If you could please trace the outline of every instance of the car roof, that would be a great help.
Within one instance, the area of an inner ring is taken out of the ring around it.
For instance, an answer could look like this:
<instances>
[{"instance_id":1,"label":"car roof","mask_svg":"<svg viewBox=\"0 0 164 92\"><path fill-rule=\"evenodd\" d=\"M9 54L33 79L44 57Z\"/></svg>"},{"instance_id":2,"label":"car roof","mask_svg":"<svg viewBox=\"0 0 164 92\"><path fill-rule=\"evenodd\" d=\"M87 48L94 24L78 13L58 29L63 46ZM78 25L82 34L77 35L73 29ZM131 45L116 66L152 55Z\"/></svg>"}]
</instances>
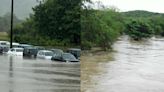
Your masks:
<instances>
[{"instance_id":1,"label":"car roof","mask_svg":"<svg viewBox=\"0 0 164 92\"><path fill-rule=\"evenodd\" d=\"M51 52L53 51L45 50L41 50L38 52Z\"/></svg>"},{"instance_id":2,"label":"car roof","mask_svg":"<svg viewBox=\"0 0 164 92\"><path fill-rule=\"evenodd\" d=\"M72 50L81 51L81 49L77 48L70 48L67 50Z\"/></svg>"},{"instance_id":3,"label":"car roof","mask_svg":"<svg viewBox=\"0 0 164 92\"><path fill-rule=\"evenodd\" d=\"M68 54L73 55L70 53L62 53L64 54Z\"/></svg>"},{"instance_id":4,"label":"car roof","mask_svg":"<svg viewBox=\"0 0 164 92\"><path fill-rule=\"evenodd\" d=\"M25 44L19 44L19 46L31 46L33 45Z\"/></svg>"},{"instance_id":5,"label":"car roof","mask_svg":"<svg viewBox=\"0 0 164 92\"><path fill-rule=\"evenodd\" d=\"M24 49L22 48L10 48L13 49Z\"/></svg>"},{"instance_id":6,"label":"car roof","mask_svg":"<svg viewBox=\"0 0 164 92\"><path fill-rule=\"evenodd\" d=\"M19 43L13 42L12 41L12 45L21 45ZM10 42L6 43L9 45L10 45Z\"/></svg>"}]
</instances>

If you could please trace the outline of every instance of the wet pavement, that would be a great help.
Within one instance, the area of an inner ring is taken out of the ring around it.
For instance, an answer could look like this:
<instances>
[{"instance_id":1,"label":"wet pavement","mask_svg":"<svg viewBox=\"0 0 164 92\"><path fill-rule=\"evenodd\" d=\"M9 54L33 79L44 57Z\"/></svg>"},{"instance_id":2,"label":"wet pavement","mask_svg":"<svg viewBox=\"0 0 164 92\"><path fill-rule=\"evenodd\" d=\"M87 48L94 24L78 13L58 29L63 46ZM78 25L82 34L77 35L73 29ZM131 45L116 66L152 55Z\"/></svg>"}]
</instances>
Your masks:
<instances>
[{"instance_id":1,"label":"wet pavement","mask_svg":"<svg viewBox=\"0 0 164 92\"><path fill-rule=\"evenodd\" d=\"M105 55L101 57L99 55L91 57L92 59L83 58L81 63L82 65L81 69L82 71L82 92L164 92L164 38L154 38L140 42L138 42L130 41L126 36L119 38L119 42L118 40L113 47L115 51L115 52L111 53L107 53L110 55ZM109 56L112 56L112 59L108 59ZM102 60L101 59L101 58L107 58Z\"/></svg>"},{"instance_id":2,"label":"wet pavement","mask_svg":"<svg viewBox=\"0 0 164 92\"><path fill-rule=\"evenodd\" d=\"M15 57L4 55L0 55L0 88L1 92L80 92L80 63L75 63L61 62L57 62L49 60L33 59L24 59L21 57Z\"/></svg>"}]
</instances>

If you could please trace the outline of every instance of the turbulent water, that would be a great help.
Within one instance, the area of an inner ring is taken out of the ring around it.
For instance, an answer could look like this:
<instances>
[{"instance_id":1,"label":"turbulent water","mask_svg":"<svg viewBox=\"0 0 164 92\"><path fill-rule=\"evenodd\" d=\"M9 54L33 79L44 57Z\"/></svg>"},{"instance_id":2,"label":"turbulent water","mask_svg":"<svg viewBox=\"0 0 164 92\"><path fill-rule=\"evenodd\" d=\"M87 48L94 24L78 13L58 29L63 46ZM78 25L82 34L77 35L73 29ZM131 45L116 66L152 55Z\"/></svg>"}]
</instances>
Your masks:
<instances>
[{"instance_id":1,"label":"turbulent water","mask_svg":"<svg viewBox=\"0 0 164 92\"><path fill-rule=\"evenodd\" d=\"M0 55L0 88L1 92L80 92L80 63L75 63L57 62L53 62L49 60L29 59L24 59L21 57L13 57L4 55Z\"/></svg>"},{"instance_id":2,"label":"turbulent water","mask_svg":"<svg viewBox=\"0 0 164 92\"><path fill-rule=\"evenodd\" d=\"M113 60L101 61L102 60L96 61L97 60L93 59L90 61L86 60L82 61L82 80L82 91L85 92L164 92L164 38L153 38L141 42L137 42L131 41L127 38L129 37L123 36L125 37L122 37L117 41L113 47L115 51L116 52L110 53L113 57Z\"/></svg>"}]
</instances>

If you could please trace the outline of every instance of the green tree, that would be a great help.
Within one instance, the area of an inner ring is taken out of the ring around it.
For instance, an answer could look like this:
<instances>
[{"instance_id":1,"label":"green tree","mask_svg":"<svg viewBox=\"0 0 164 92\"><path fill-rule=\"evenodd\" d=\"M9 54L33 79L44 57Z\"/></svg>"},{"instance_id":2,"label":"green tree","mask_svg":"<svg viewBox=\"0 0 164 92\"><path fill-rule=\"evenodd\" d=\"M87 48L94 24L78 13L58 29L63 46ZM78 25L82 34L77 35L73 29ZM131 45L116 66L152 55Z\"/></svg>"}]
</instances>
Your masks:
<instances>
[{"instance_id":1,"label":"green tree","mask_svg":"<svg viewBox=\"0 0 164 92\"><path fill-rule=\"evenodd\" d=\"M46 36L47 36L51 39L57 39L63 41L69 41L66 43L71 43L73 44L80 45L80 34L81 30L80 19L81 1L82 2L81 0L64 0L66 1L60 0L47 0L44 2L42 2L32 10L34 10L34 20L36 25L36 29L38 32L40 34L45 37Z\"/></svg>"},{"instance_id":2,"label":"green tree","mask_svg":"<svg viewBox=\"0 0 164 92\"><path fill-rule=\"evenodd\" d=\"M120 34L123 29L122 18L120 14L115 10L111 9L107 9L99 10L90 9L88 10L84 10L82 14L82 23L81 21L82 27L82 48L89 47L88 49L92 48L90 47L98 46L102 47L102 49L106 50L111 48L111 46L113 43L117 38Z\"/></svg>"},{"instance_id":3,"label":"green tree","mask_svg":"<svg viewBox=\"0 0 164 92\"><path fill-rule=\"evenodd\" d=\"M152 36L153 34L153 30L147 21L139 20L140 19L136 20L131 20L130 23L129 22L126 26L126 29L127 27L126 32L132 39L137 40L141 40L143 38L148 38Z\"/></svg>"}]
</instances>

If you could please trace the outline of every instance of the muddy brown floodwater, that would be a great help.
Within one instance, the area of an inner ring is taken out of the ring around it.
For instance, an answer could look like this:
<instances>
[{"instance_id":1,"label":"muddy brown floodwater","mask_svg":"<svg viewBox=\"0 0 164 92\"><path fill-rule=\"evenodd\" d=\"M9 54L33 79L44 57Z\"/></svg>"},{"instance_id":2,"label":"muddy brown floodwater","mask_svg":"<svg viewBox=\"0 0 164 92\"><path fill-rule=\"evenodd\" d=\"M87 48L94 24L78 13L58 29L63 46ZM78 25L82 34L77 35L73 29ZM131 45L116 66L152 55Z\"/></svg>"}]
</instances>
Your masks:
<instances>
[{"instance_id":1,"label":"muddy brown floodwater","mask_svg":"<svg viewBox=\"0 0 164 92\"><path fill-rule=\"evenodd\" d=\"M128 39L128 37L124 36L120 37L113 47L115 51L115 52L100 55L82 56L81 68L82 72L81 76L82 82L82 92L164 92L164 38L154 38L154 37L148 40L140 42L133 42ZM87 57L91 57L88 60ZM108 57L112 57L112 59L110 58Z\"/></svg>"},{"instance_id":2,"label":"muddy brown floodwater","mask_svg":"<svg viewBox=\"0 0 164 92\"><path fill-rule=\"evenodd\" d=\"M0 91L3 92L80 92L80 63L75 63L57 62L53 62L49 60L29 59L24 59L21 57L13 57L5 55L0 55Z\"/></svg>"}]
</instances>

